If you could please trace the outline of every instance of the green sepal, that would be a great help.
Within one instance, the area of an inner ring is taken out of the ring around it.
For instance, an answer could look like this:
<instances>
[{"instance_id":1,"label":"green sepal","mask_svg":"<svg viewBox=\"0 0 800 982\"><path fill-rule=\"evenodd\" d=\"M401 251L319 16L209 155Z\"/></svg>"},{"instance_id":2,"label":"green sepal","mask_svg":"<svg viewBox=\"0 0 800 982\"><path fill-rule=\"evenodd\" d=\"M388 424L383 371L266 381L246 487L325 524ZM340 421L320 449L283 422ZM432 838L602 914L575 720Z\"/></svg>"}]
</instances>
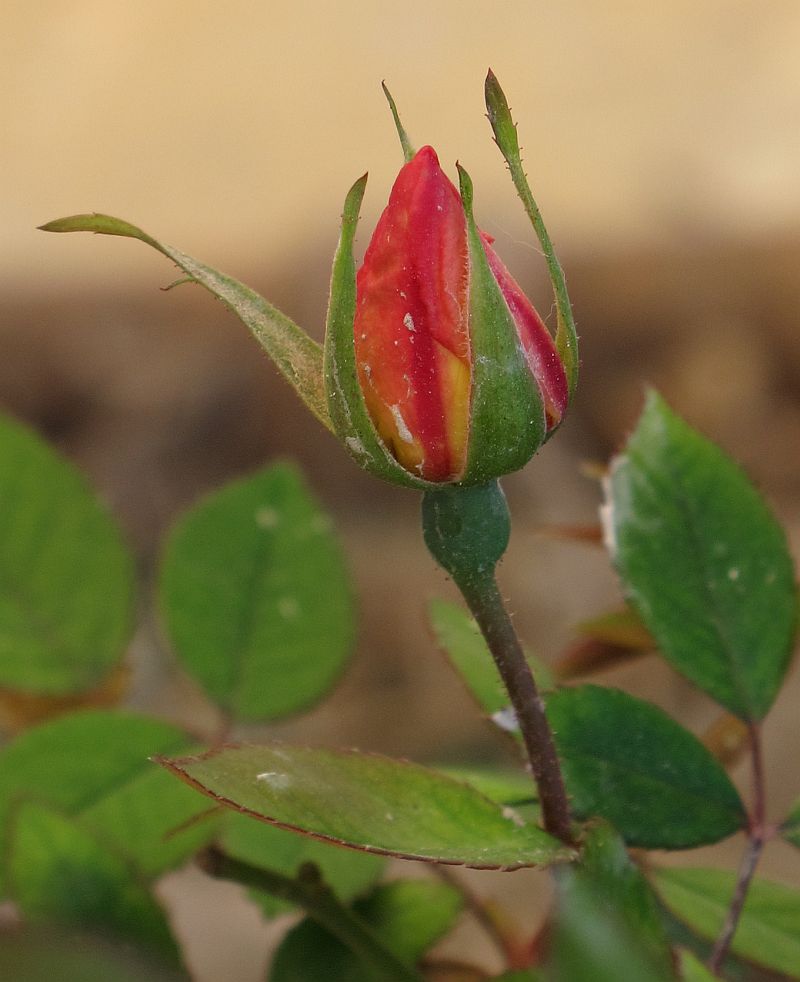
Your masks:
<instances>
[{"instance_id":1,"label":"green sepal","mask_svg":"<svg viewBox=\"0 0 800 982\"><path fill-rule=\"evenodd\" d=\"M53 221L41 226L41 230L53 232L84 231L139 239L176 263L187 275L188 281L200 284L232 311L245 324L310 411L329 429L333 429L326 405L323 378L322 347L285 315L253 290L232 278L155 239L137 227L123 220L106 215L95 213L76 215Z\"/></svg>"},{"instance_id":2,"label":"green sepal","mask_svg":"<svg viewBox=\"0 0 800 982\"><path fill-rule=\"evenodd\" d=\"M416 152L404 128L400 119L396 104L384 80L382 81L382 88L390 108L399 140L403 151L405 162L408 163L412 160Z\"/></svg>"},{"instance_id":3,"label":"green sepal","mask_svg":"<svg viewBox=\"0 0 800 982\"><path fill-rule=\"evenodd\" d=\"M497 479L485 484L466 488L444 485L425 493L422 500L422 523L425 542L432 555L458 585L479 580L493 573L494 568L505 552L510 538L510 517L504 493Z\"/></svg>"},{"instance_id":4,"label":"green sepal","mask_svg":"<svg viewBox=\"0 0 800 982\"><path fill-rule=\"evenodd\" d=\"M545 441L546 421L542 395L525 358L516 326L498 284L491 271L472 212L473 192L471 178L458 164L460 191L466 218L470 268L469 303L472 379L469 438L465 471L458 484L481 484L523 467Z\"/></svg>"},{"instance_id":5,"label":"green sepal","mask_svg":"<svg viewBox=\"0 0 800 982\"><path fill-rule=\"evenodd\" d=\"M517 133L506 98L495 75L489 70L485 84L485 99L489 121L492 127L497 145L506 160L515 187L542 247L554 293L557 315L556 347L566 372L570 399L573 395L577 384L579 367L577 334L563 271L554 250L553 245L529 186L522 164ZM557 426L548 435L552 435Z\"/></svg>"},{"instance_id":6,"label":"green sepal","mask_svg":"<svg viewBox=\"0 0 800 982\"><path fill-rule=\"evenodd\" d=\"M377 432L367 409L359 382L355 351L354 324L356 305L356 275L352 247L367 179L366 173L351 188L345 201L339 245L334 256L324 350L324 376L329 415L336 435L359 466L382 479L407 487L423 489L439 486L414 476L399 464L387 449Z\"/></svg>"}]
</instances>

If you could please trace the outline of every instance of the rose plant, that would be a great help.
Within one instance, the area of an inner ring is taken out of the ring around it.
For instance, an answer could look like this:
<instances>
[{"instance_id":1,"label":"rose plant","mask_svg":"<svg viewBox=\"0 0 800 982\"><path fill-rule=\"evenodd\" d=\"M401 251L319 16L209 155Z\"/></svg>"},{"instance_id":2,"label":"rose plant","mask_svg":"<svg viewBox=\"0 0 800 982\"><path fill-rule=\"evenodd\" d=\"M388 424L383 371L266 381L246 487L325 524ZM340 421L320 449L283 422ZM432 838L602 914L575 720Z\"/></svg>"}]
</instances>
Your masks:
<instances>
[{"instance_id":1,"label":"rose plant","mask_svg":"<svg viewBox=\"0 0 800 982\"><path fill-rule=\"evenodd\" d=\"M576 387L577 337L563 274L522 167L516 131L503 91L490 71L484 92L492 131L543 251L554 291L557 325L554 337L475 222L471 179L460 165L456 189L429 145L415 152L387 92L405 159L357 272L353 247L366 175L347 194L333 272L324 348L255 292L123 221L104 215L78 215L44 225L46 231L90 231L138 238L161 252L239 315L307 406L363 469L421 495L423 541L462 593L468 612L437 600L430 607L432 631L482 710L515 745L515 767L488 770L431 768L365 753L278 743L229 744L232 727L301 712L334 684L353 644L352 602L341 552L324 514L293 467L279 464L219 490L178 520L164 551L157 593L167 633L180 662L220 710L221 731L199 739L176 726L114 708L125 688L118 664L132 626L133 563L112 520L73 469L17 422L0 422L0 557L0 681L20 732L0 750L0 888L31 930L48 930L44 955L25 949L25 934L8 947L19 978L36 962L43 978L48 952L66 972L65 928L107 939L90 953L103 978L185 978L180 952L151 887L160 875L194 857L206 873L245 885L266 917L296 907L306 915L285 934L269 972L273 982L479 979L643 982L800 978L800 891L754 876L763 848L776 839L800 846L800 803L779 822L766 813L761 725L788 671L798 617L795 575L784 531L741 469L650 392L636 429L608 469L602 510L605 541L626 597L625 609L587 622L584 655L537 666L519 642L494 577L511 535L509 514L498 478L522 467L559 428ZM715 732L700 739L654 705L615 689L576 683L577 674L619 649L654 651L720 706ZM553 909L541 924L481 901L448 869L458 865L487 869L550 868L556 885ZM437 955L433 947L468 907L495 943L503 966L494 970ZM643 850L688 850L738 833L747 839L740 871L664 866ZM439 879L382 879L384 856L423 861L440 873ZM745 753L752 761L751 803L746 806L724 766ZM136 947L137 968L120 962L119 941ZM89 978L86 961L73 977Z\"/></svg>"}]
</instances>

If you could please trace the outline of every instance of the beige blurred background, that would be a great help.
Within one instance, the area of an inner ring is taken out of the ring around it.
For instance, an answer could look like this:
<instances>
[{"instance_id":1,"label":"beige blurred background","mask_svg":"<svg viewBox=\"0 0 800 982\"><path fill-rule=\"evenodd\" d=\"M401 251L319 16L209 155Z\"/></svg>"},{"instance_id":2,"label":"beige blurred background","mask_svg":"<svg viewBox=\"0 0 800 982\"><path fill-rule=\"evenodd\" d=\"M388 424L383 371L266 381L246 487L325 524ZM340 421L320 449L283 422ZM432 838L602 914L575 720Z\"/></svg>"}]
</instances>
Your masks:
<instances>
[{"instance_id":1,"label":"beige blurred background","mask_svg":"<svg viewBox=\"0 0 800 982\"><path fill-rule=\"evenodd\" d=\"M30 0L5 5L0 57L0 407L30 421L88 471L120 517L143 562L143 626L134 643L131 704L197 723L213 722L211 711L164 652L148 601L160 537L173 515L203 491L279 455L295 455L341 528L360 595L362 626L358 657L334 697L312 714L265 731L294 739L361 746L425 760L502 759L503 754L427 638L423 613L427 597L453 592L422 550L413 495L381 486L356 471L332 440L302 411L236 320L197 287L159 293L175 276L165 260L138 243L101 237L44 235L34 227L61 215L94 210L119 215L256 287L319 337L323 325L329 269L344 193L364 170L371 172L358 246L362 251L402 158L379 84L387 79L414 142L434 143L446 168L459 159L474 177L477 218L545 314L552 308L541 259L483 117L482 82L490 64L506 89L519 126L528 173L566 269L582 339L583 375L579 398L562 433L525 472L506 482L518 530L502 574L521 632L547 658L571 639L572 624L617 602L616 585L601 552L549 540L536 532L544 522L594 522L599 489L580 472L582 461L605 461L635 421L644 380L657 384L676 408L745 463L798 539L800 400L800 5L794 0L676 0L668 4L449 0L310 3ZM162 888L201 982L261 979L270 936L235 888L209 885L191 870L169 877ZM780 818L798 788L797 680L777 706L766 733L773 815ZM658 701L700 732L715 716L709 703L651 660L598 677ZM476 875L475 889L541 905L540 877ZM797 857L777 846L765 859L765 872L791 882L800 880ZM734 863L740 842L700 855L701 861Z\"/></svg>"}]
</instances>

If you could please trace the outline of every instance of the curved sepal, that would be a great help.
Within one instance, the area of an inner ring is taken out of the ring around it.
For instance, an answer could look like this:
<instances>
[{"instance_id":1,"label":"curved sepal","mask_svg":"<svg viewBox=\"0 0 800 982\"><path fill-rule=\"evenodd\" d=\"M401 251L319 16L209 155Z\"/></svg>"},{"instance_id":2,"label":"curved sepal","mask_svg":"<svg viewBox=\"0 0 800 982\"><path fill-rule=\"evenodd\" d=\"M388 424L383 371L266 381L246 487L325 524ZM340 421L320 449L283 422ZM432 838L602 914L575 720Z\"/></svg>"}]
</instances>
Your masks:
<instances>
[{"instance_id":1,"label":"curved sepal","mask_svg":"<svg viewBox=\"0 0 800 982\"><path fill-rule=\"evenodd\" d=\"M187 274L188 279L203 286L232 311L249 329L280 371L312 413L329 429L333 429L327 406L324 389L322 348L297 325L253 290L236 280L153 238L137 227L123 220L106 215L93 213L76 215L50 222L40 228L45 231L58 232L86 231L138 239L149 245L177 264Z\"/></svg>"},{"instance_id":2,"label":"curved sepal","mask_svg":"<svg viewBox=\"0 0 800 982\"><path fill-rule=\"evenodd\" d=\"M381 84L384 94L388 102L400 143L403 151L405 162L408 163L412 160L416 152L404 128L400 119L396 104L384 80Z\"/></svg>"},{"instance_id":3,"label":"curved sepal","mask_svg":"<svg viewBox=\"0 0 800 982\"><path fill-rule=\"evenodd\" d=\"M324 350L324 375L328 409L334 431L359 466L387 481L409 487L423 489L436 486L406 471L389 452L377 433L366 406L359 382L355 353L354 328L356 301L356 274L352 247L367 179L365 175L353 185L347 196L343 210L340 240L334 257Z\"/></svg>"},{"instance_id":4,"label":"curved sepal","mask_svg":"<svg viewBox=\"0 0 800 982\"><path fill-rule=\"evenodd\" d=\"M544 442L546 431L545 411L539 387L528 366L513 319L497 282L492 274L472 212L473 188L468 173L458 164L460 191L466 216L470 266L469 305L472 373L471 419L466 470L459 483L468 484L483 483L524 466Z\"/></svg>"},{"instance_id":5,"label":"curved sepal","mask_svg":"<svg viewBox=\"0 0 800 982\"><path fill-rule=\"evenodd\" d=\"M566 372L571 399L577 384L579 367L577 334L563 272L523 169L517 133L505 95L496 77L490 69L485 82L485 99L489 121L493 129L495 140L506 161L515 187L538 238L544 254L554 292L557 312L557 328L555 343Z\"/></svg>"}]
</instances>

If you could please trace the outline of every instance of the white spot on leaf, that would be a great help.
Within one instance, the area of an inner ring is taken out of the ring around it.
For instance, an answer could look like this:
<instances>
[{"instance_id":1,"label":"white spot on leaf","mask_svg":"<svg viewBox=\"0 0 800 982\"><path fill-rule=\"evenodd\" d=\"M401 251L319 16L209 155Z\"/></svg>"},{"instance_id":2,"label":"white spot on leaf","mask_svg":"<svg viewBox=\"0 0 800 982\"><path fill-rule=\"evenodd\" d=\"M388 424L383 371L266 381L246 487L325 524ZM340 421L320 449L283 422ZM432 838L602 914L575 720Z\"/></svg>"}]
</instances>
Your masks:
<instances>
[{"instance_id":1,"label":"white spot on leaf","mask_svg":"<svg viewBox=\"0 0 800 982\"><path fill-rule=\"evenodd\" d=\"M502 809L502 814L504 818L510 821L518 827L524 827L525 823L519 814L512 808L508 806L504 806Z\"/></svg>"},{"instance_id":2,"label":"white spot on leaf","mask_svg":"<svg viewBox=\"0 0 800 982\"><path fill-rule=\"evenodd\" d=\"M291 785L291 778L287 774L279 772L263 772L256 775L256 780L265 783L271 788L275 790L285 790Z\"/></svg>"},{"instance_id":3,"label":"white spot on leaf","mask_svg":"<svg viewBox=\"0 0 800 982\"><path fill-rule=\"evenodd\" d=\"M278 600L277 608L280 616L287 620L291 620L296 619L300 611L300 607L296 599L292 597L283 597Z\"/></svg>"},{"instance_id":4,"label":"white spot on leaf","mask_svg":"<svg viewBox=\"0 0 800 982\"><path fill-rule=\"evenodd\" d=\"M279 515L277 511L270 507L265 507L258 510L255 515L256 524L263 529L270 529L276 527L279 522Z\"/></svg>"}]
</instances>

